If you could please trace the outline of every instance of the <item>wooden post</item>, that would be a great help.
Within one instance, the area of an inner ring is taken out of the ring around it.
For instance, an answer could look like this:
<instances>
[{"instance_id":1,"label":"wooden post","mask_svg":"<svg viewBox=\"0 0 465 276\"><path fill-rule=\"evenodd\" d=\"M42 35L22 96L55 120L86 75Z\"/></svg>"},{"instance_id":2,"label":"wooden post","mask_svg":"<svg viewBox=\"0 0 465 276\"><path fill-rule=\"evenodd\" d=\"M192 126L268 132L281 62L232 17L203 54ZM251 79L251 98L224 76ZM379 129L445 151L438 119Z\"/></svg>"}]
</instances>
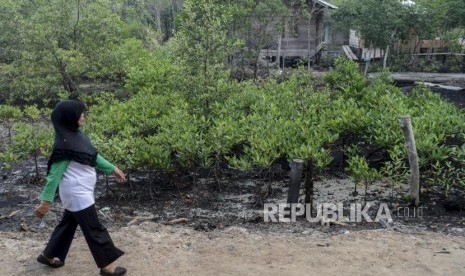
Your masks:
<instances>
[{"instance_id":1,"label":"wooden post","mask_svg":"<svg viewBox=\"0 0 465 276\"><path fill-rule=\"evenodd\" d=\"M406 115L401 117L401 128L402 128L408 152L408 156L410 168L411 177L410 182L410 192L411 196L415 199L415 206L418 207L420 202L419 201L419 196L420 192L419 185L419 175L420 177L419 169L418 158L412 126L410 116Z\"/></svg>"},{"instance_id":2,"label":"wooden post","mask_svg":"<svg viewBox=\"0 0 465 276\"><path fill-rule=\"evenodd\" d=\"M313 210L313 205L314 185L314 180L313 182L314 174L314 163L312 158L308 158L310 159L307 159L306 176L305 187L305 204L310 204L311 210Z\"/></svg>"},{"instance_id":3,"label":"wooden post","mask_svg":"<svg viewBox=\"0 0 465 276\"><path fill-rule=\"evenodd\" d=\"M280 64L281 48L282 36L281 33L278 37L278 44L277 55L276 59L278 66L278 71L280 68Z\"/></svg>"},{"instance_id":4,"label":"wooden post","mask_svg":"<svg viewBox=\"0 0 465 276\"><path fill-rule=\"evenodd\" d=\"M300 186L302 177L303 165L303 160L298 159L294 159L292 164L291 167L290 177L289 188L288 194L287 203L291 204L294 203L298 203L299 194L300 190Z\"/></svg>"},{"instance_id":5,"label":"wooden post","mask_svg":"<svg viewBox=\"0 0 465 276\"><path fill-rule=\"evenodd\" d=\"M307 39L308 43L307 48L307 56L308 54L307 61L307 70L310 71L310 66L311 58L310 54L311 50L311 44L310 40L311 32L311 26L312 10L309 15L308 21L307 24ZM316 36L318 36L318 32L316 32ZM318 22L316 24L318 27Z\"/></svg>"}]
</instances>

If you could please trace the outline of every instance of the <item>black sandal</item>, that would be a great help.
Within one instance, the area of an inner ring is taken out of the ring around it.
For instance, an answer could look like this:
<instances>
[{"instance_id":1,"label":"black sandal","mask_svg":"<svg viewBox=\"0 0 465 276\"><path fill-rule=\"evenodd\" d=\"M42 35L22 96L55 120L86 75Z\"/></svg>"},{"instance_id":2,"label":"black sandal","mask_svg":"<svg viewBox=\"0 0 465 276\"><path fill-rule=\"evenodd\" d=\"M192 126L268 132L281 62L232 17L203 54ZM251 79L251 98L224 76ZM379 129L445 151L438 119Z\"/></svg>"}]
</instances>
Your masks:
<instances>
[{"instance_id":1,"label":"black sandal","mask_svg":"<svg viewBox=\"0 0 465 276\"><path fill-rule=\"evenodd\" d=\"M127 270L125 268L121 267L116 267L113 273L107 271L102 268L100 270L100 275L111 276L121 276L125 274Z\"/></svg>"},{"instance_id":2,"label":"black sandal","mask_svg":"<svg viewBox=\"0 0 465 276\"><path fill-rule=\"evenodd\" d=\"M42 253L37 257L37 261L42 264L46 265L52 268L58 268L63 266L64 264L64 262L60 260L53 260L53 261L51 264L48 258Z\"/></svg>"}]
</instances>

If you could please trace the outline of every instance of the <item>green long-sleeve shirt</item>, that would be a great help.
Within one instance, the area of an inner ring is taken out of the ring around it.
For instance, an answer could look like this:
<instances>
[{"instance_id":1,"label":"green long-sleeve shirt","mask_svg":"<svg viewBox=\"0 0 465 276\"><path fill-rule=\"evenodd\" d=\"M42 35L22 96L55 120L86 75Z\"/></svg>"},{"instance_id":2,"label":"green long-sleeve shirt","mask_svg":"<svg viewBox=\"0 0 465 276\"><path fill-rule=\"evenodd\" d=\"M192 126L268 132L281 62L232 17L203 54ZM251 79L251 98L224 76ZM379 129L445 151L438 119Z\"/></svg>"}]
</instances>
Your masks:
<instances>
[{"instance_id":1,"label":"green long-sleeve shirt","mask_svg":"<svg viewBox=\"0 0 465 276\"><path fill-rule=\"evenodd\" d=\"M47 181L42 193L41 192L40 199L43 201L53 202L56 191L58 186L61 181L63 175L67 168L70 161L68 160L62 160L64 161L59 161L52 164L50 170L49 174L47 176ZM107 174L111 173L117 168L105 159L98 153L96 161L96 168Z\"/></svg>"}]
</instances>

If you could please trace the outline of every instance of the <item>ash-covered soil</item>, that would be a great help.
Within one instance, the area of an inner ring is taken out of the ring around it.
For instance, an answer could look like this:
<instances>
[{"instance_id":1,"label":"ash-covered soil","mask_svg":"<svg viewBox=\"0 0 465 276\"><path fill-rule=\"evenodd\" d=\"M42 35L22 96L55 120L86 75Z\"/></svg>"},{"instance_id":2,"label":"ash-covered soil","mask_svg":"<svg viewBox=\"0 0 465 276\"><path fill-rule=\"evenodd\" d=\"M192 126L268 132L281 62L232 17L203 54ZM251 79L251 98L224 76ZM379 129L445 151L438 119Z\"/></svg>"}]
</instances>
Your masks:
<instances>
[{"instance_id":1,"label":"ash-covered soil","mask_svg":"<svg viewBox=\"0 0 465 276\"><path fill-rule=\"evenodd\" d=\"M264 204L273 204L286 203L288 191L287 171L280 171L281 176L271 179L258 173L245 173L228 170L218 180L214 177L192 179L192 174L186 177L161 175L149 177L144 173L132 173L130 183L118 184L110 177L107 184L105 176L100 175L96 191L96 204L102 218L108 225L123 226L148 220L160 223L167 223L175 219L181 219L183 225L199 231L209 231L234 226L265 232L302 232L310 228L327 233L336 234L369 229L386 229L402 231L408 229L421 231L425 230L449 234L465 235L465 221L462 210L463 204L463 193L453 190L447 199L432 189L423 189L420 207L415 208L405 201L408 190L408 185L395 186L387 179L376 182L369 186L365 197L365 186L358 183L355 194L355 184L348 178L341 174L321 176L315 183L314 208L321 204L339 204L343 209L336 211L339 216L339 223L310 222L304 215L299 215L294 223L277 222L265 221L265 212ZM58 197L50 212L42 222L33 215L34 208L39 202L38 198L44 183L38 183L34 175L33 160L28 160L9 175L3 175L0 190L0 231L18 231L23 228L34 232L51 229L57 224L63 211ZM364 218L360 221L354 221L350 214L350 208L364 208L365 202L372 205L367 212L371 219L375 220L381 204L389 211L393 221L385 220L369 222ZM45 174L45 158L40 159L40 171ZM304 201L303 182L299 201ZM317 214L313 212L312 219Z\"/></svg>"},{"instance_id":2,"label":"ash-covered soil","mask_svg":"<svg viewBox=\"0 0 465 276\"><path fill-rule=\"evenodd\" d=\"M294 223L264 222L263 203L285 203L287 196L288 178L270 180L257 174L226 171L218 181L213 177L198 177L192 183L192 176L173 179L166 176L153 177L150 186L148 176L142 173L132 173L131 182L119 186L110 178L107 186L104 175L100 175L96 192L97 206L101 220L109 229L115 243L127 253L117 263L128 268L128 275L310 275L318 274L338 275L462 275L465 268L465 221L460 210L448 207L448 202L432 191L423 193L420 214L402 200L409 187L403 186L393 188L388 180L379 181L369 187L366 200L374 205L368 213L375 218L378 205L385 203L389 208L393 221L367 222L344 221L333 223L308 222L303 215ZM42 186L33 175L33 162L29 160L3 179L0 188L0 233L1 275L97 275L98 271L80 231L78 231L65 266L55 271L35 262L36 256L40 253L63 211L58 199L51 211L42 222L33 215ZM346 213L349 205L365 202L364 186L357 186L358 195L354 194L354 183L342 175L326 175L315 183L315 203L343 203ZM41 158L41 173L45 170L45 160Z\"/></svg>"}]
</instances>

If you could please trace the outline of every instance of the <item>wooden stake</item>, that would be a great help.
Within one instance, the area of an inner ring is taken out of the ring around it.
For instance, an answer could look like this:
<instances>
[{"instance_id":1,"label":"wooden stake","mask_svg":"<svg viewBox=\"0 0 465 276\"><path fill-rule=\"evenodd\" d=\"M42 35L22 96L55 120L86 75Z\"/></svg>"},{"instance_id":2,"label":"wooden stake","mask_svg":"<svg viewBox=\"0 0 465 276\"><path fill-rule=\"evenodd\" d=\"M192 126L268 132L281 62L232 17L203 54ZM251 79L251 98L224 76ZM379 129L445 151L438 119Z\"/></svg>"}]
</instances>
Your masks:
<instances>
[{"instance_id":1,"label":"wooden stake","mask_svg":"<svg viewBox=\"0 0 465 276\"><path fill-rule=\"evenodd\" d=\"M276 59L278 66L277 65L279 71L280 68L280 62L281 50L281 46L282 38L281 34L279 34L278 39L278 44L277 55Z\"/></svg>"},{"instance_id":2,"label":"wooden stake","mask_svg":"<svg viewBox=\"0 0 465 276\"><path fill-rule=\"evenodd\" d=\"M410 182L410 194L415 200L414 204L417 208L419 205L419 196L420 192L419 187L419 178L420 174L419 171L418 156L416 148L414 136L412 128L411 120L410 116L406 115L401 117L401 128L402 128L408 152L408 156L410 168L411 177Z\"/></svg>"},{"instance_id":3,"label":"wooden stake","mask_svg":"<svg viewBox=\"0 0 465 276\"><path fill-rule=\"evenodd\" d=\"M314 180L313 182L314 174L314 163L312 158L308 158L310 159L307 159L306 176L305 187L305 204L310 204L312 211L313 209L313 205L314 185Z\"/></svg>"},{"instance_id":4,"label":"wooden stake","mask_svg":"<svg viewBox=\"0 0 465 276\"><path fill-rule=\"evenodd\" d=\"M287 203L298 203L299 194L300 190L300 186L302 177L303 167L303 160L299 159L294 159L292 164L291 166L290 179L288 195Z\"/></svg>"}]
</instances>

